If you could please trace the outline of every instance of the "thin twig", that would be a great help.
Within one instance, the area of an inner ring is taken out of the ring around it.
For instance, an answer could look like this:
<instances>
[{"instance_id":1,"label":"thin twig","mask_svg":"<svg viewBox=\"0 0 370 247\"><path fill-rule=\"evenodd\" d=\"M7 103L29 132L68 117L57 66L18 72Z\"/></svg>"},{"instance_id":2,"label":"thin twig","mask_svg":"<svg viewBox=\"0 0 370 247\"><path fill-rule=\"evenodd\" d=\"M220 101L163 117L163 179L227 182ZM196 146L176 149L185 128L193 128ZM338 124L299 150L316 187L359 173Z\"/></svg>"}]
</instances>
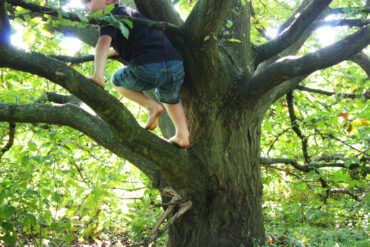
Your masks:
<instances>
[{"instance_id":1,"label":"thin twig","mask_svg":"<svg viewBox=\"0 0 370 247\"><path fill-rule=\"evenodd\" d=\"M124 188L116 187L102 186L103 188L115 190L121 190L131 192L141 190L146 189L146 187L141 187L132 189Z\"/></svg>"},{"instance_id":2,"label":"thin twig","mask_svg":"<svg viewBox=\"0 0 370 247\"><path fill-rule=\"evenodd\" d=\"M285 129L277 135L272 144L271 144L269 149L267 153L267 156L269 156L269 153L272 149L274 145L280 137L282 135L288 131L289 130L291 129L289 128L287 128Z\"/></svg>"},{"instance_id":3,"label":"thin twig","mask_svg":"<svg viewBox=\"0 0 370 247\"><path fill-rule=\"evenodd\" d=\"M319 133L323 136L326 136L330 138L334 139L340 142L354 150L360 153L361 154L364 152L352 146L340 139L331 134ZM314 130L318 132L321 132L316 129ZM368 155L364 153L364 154L368 156Z\"/></svg>"},{"instance_id":4,"label":"thin twig","mask_svg":"<svg viewBox=\"0 0 370 247\"><path fill-rule=\"evenodd\" d=\"M288 172L284 169L278 167L272 166L270 164L268 165L263 166L268 169L270 168L273 169L281 171L286 173L286 175L288 175L296 177L299 179L301 179L303 178L298 175L294 173L289 172L291 171Z\"/></svg>"},{"instance_id":5,"label":"thin twig","mask_svg":"<svg viewBox=\"0 0 370 247\"><path fill-rule=\"evenodd\" d=\"M366 193L365 194L361 199L360 196L359 196L348 190L343 188L333 188L332 190L331 188L329 192L330 194L335 193L339 193L346 194L350 196L357 201L361 202L365 197Z\"/></svg>"},{"instance_id":6,"label":"thin twig","mask_svg":"<svg viewBox=\"0 0 370 247\"><path fill-rule=\"evenodd\" d=\"M342 168L347 168L351 170L361 167L357 163L353 163L349 165L347 165L343 163L326 163L322 164L314 162L310 163L311 164L303 165L299 164L296 160L288 158L267 158L261 157L261 164L265 165L278 164L287 164L291 165L298 170L299 170L306 173L310 172L310 171L322 168L331 168L335 167Z\"/></svg>"},{"instance_id":7,"label":"thin twig","mask_svg":"<svg viewBox=\"0 0 370 247\"><path fill-rule=\"evenodd\" d=\"M317 89L314 89L302 86L297 86L296 89L303 91L304 91L321 94L329 96L336 95L337 95L344 98L352 98L350 99L361 98L363 95L366 99L370 99L370 95L369 93L361 94L344 94L332 92L325 91Z\"/></svg>"}]
</instances>

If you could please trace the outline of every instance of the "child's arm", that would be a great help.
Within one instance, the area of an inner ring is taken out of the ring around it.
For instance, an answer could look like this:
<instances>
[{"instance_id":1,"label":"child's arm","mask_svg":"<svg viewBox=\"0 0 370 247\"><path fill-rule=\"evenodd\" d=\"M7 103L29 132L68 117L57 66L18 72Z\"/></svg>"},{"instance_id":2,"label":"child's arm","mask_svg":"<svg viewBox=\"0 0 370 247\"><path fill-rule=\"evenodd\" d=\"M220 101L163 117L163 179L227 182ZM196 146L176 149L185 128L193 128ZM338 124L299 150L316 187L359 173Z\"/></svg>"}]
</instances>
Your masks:
<instances>
[{"instance_id":1,"label":"child's arm","mask_svg":"<svg viewBox=\"0 0 370 247\"><path fill-rule=\"evenodd\" d=\"M112 37L108 35L102 35L104 36L100 36L95 49L95 65L94 76L90 79L93 81L97 84L103 88L105 87L104 78L104 71L107 58L112 39Z\"/></svg>"}]
</instances>

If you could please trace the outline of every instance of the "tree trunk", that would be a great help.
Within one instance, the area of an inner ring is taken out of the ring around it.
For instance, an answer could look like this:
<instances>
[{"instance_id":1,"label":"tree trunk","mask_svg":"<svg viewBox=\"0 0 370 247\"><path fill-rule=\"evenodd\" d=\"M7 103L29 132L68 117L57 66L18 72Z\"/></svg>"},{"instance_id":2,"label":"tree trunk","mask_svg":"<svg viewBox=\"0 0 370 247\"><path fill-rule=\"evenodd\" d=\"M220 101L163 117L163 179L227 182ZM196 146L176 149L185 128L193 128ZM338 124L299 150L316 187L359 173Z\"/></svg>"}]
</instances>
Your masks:
<instances>
[{"instance_id":1,"label":"tree trunk","mask_svg":"<svg viewBox=\"0 0 370 247\"><path fill-rule=\"evenodd\" d=\"M191 150L196 156L194 160L198 160L197 165L202 167L211 179L204 194L192 195L193 208L181 217L170 229L168 247L191 246L214 246L252 246L265 243L262 207L262 186L260 172L260 149L260 121L255 111L236 110L230 113L216 113L211 106L201 120L193 115L189 116L190 126L202 126L194 134L199 142L195 143ZM189 112L200 112L194 110Z\"/></svg>"}]
</instances>

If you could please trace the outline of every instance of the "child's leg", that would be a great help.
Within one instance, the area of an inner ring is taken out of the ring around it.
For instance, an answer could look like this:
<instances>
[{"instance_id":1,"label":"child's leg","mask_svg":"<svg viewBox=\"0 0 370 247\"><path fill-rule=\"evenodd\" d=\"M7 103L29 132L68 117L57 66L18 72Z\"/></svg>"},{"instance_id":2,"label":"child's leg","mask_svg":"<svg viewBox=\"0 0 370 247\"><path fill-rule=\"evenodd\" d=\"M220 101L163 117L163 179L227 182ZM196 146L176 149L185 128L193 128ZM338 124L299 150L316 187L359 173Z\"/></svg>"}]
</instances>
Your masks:
<instances>
[{"instance_id":1,"label":"child's leg","mask_svg":"<svg viewBox=\"0 0 370 247\"><path fill-rule=\"evenodd\" d=\"M147 109L149 113L147 126L146 124L145 129L152 130L154 130L158 125L158 119L161 114L162 114L163 110L163 108L149 97L144 94L144 93L140 91L136 91L132 90L122 87L115 86L112 82L113 87L122 95L127 98L133 101Z\"/></svg>"},{"instance_id":2,"label":"child's leg","mask_svg":"<svg viewBox=\"0 0 370 247\"><path fill-rule=\"evenodd\" d=\"M169 140L170 142L178 144L181 147L186 147L190 145L189 140L189 132L187 126L185 114L181 102L180 102L176 104L164 104L171 119L175 126L176 132L175 136L171 137Z\"/></svg>"}]
</instances>

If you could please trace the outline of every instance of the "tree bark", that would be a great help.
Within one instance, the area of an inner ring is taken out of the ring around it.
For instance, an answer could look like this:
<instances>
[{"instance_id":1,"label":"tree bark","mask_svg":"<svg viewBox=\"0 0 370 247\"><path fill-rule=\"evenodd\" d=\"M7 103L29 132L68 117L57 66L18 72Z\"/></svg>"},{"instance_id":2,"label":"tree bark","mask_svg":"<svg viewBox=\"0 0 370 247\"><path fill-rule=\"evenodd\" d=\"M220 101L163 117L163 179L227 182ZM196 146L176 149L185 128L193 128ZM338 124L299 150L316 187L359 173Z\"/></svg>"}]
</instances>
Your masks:
<instances>
[{"instance_id":1,"label":"tree bark","mask_svg":"<svg viewBox=\"0 0 370 247\"><path fill-rule=\"evenodd\" d=\"M265 243L262 207L262 183L261 183L259 150L261 133L259 116L252 110L243 112L236 110L232 112L218 113L207 112L207 116L217 115L216 119L212 117L202 119L202 126L197 141L192 148L192 152L199 160L196 165L202 166L209 176L207 190L197 197L192 197L193 205L192 210L183 215L170 229L168 246L200 246L204 247L225 246L252 246Z\"/></svg>"}]
</instances>

